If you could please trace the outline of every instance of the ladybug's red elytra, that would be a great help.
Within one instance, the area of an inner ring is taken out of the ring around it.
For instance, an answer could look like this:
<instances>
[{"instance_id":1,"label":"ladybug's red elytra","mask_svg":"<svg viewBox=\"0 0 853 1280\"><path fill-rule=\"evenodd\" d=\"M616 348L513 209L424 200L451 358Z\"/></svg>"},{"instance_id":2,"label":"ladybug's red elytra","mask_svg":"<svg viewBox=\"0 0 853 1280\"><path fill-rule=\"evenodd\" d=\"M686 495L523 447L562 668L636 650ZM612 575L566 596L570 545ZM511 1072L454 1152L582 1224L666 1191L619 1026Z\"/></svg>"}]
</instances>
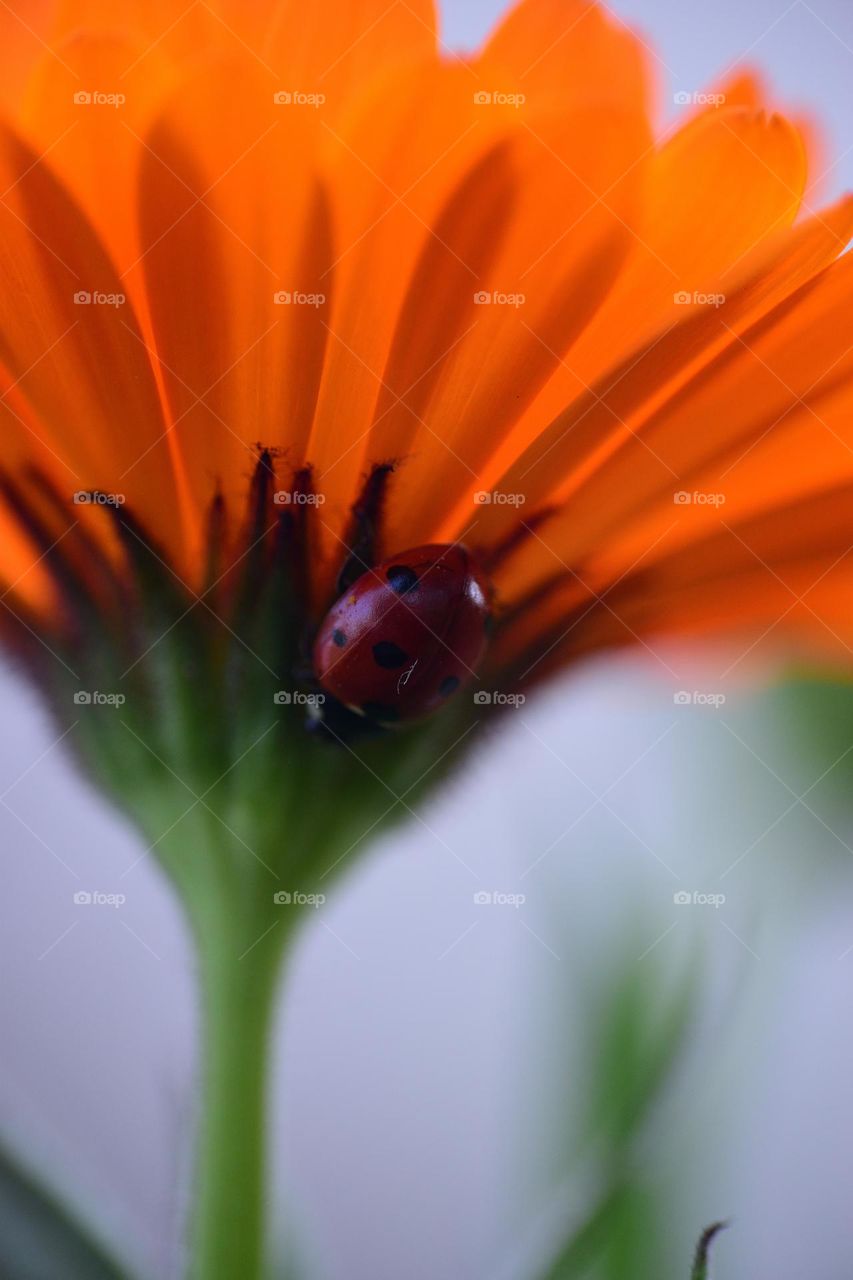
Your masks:
<instances>
[{"instance_id":1,"label":"ladybug's red elytra","mask_svg":"<svg viewBox=\"0 0 853 1280\"><path fill-rule=\"evenodd\" d=\"M490 591L488 581L470 551L458 544L426 545L398 554L361 575L330 609L319 628L313 651L314 673L322 688L346 706L381 725L422 717L437 709L475 674L486 644Z\"/></svg>"}]
</instances>

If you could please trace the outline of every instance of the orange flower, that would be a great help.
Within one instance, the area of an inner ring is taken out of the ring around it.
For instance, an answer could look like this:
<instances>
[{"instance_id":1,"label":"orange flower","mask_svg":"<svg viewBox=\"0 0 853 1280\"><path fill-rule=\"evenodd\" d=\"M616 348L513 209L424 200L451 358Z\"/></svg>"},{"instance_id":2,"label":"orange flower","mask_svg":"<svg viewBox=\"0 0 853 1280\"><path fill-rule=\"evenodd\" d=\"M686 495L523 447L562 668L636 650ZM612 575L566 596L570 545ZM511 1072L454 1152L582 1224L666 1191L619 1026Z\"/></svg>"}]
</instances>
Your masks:
<instances>
[{"instance_id":1,"label":"orange flower","mask_svg":"<svg viewBox=\"0 0 853 1280\"><path fill-rule=\"evenodd\" d=\"M309 571L314 621L331 600L355 501L372 467L393 462L376 554L462 538L491 566L501 625L490 664L549 670L578 652L660 632L809 621L824 638L840 625L839 559L850 545L851 260L839 256L853 230L851 203L811 208L806 140L796 124L764 109L756 80L743 77L662 137L652 134L645 48L596 6L527 0L509 13L480 52L464 60L439 45L428 0L399 3L196 5L176 20L170 3L73 2L35 31L36 16L6 16L6 56L23 86L8 107L2 138L0 349L5 370L3 466L19 487L3 515L6 604L44 614L56 604L43 537L62 533L65 556L95 539L117 555L104 514L80 507L65 525L20 523L33 467L64 500L80 489L118 495L190 591L203 589L213 498L233 527L261 448L271 452L279 487L307 467L317 496Z\"/></svg>"}]
</instances>

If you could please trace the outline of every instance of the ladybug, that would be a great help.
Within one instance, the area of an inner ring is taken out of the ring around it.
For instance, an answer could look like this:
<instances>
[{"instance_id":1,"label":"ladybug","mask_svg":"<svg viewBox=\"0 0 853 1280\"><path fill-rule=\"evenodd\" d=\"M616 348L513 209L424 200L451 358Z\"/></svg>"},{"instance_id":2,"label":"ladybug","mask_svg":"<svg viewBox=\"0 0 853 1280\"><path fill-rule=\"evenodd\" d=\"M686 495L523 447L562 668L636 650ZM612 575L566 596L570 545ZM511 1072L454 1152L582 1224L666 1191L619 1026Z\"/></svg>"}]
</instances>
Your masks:
<instances>
[{"instance_id":1,"label":"ladybug","mask_svg":"<svg viewBox=\"0 0 853 1280\"><path fill-rule=\"evenodd\" d=\"M490 593L489 583L471 552L459 544L424 545L391 558L358 577L326 614L313 645L313 669L320 687L348 708L382 726L412 720L435 711L475 674L486 644Z\"/></svg>"}]
</instances>

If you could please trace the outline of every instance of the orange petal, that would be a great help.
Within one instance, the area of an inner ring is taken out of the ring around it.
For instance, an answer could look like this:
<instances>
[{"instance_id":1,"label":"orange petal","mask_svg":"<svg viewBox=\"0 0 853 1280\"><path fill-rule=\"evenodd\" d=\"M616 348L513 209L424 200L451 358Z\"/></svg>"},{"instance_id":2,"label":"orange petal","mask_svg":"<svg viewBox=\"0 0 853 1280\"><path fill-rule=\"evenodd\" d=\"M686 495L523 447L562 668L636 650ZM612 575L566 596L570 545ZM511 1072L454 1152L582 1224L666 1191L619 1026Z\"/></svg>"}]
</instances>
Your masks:
<instances>
[{"instance_id":1,"label":"orange petal","mask_svg":"<svg viewBox=\"0 0 853 1280\"><path fill-rule=\"evenodd\" d=\"M405 68L436 60L435 12L431 0L408 0L388 5L385 0L330 0L308 7L300 0L283 0L275 6L270 29L262 49L264 60L279 79L274 88L287 93L321 94L324 99L323 108L331 120L338 119L365 90L372 92L380 82L401 72Z\"/></svg>"},{"instance_id":2,"label":"orange petal","mask_svg":"<svg viewBox=\"0 0 853 1280\"><path fill-rule=\"evenodd\" d=\"M619 201L601 196L644 146L643 122L603 111L561 117L559 130L543 120L534 131L522 127L508 152L514 173L514 210L493 262L473 281L445 271L438 254L429 289L449 307L461 290L467 295L466 333L438 368L429 398L423 404L412 448L412 465L400 468L388 515L390 540L415 544L433 538L456 502L469 493L473 479L477 489L502 445L517 452L529 438L519 418L608 294L628 248L630 221L636 214L636 191L623 184ZM422 327L414 322L405 337L415 353L421 349ZM433 493L428 493L420 477L425 468L433 479ZM379 442L371 440L371 455L378 458L383 451ZM603 143L598 149L588 146L591 136Z\"/></svg>"},{"instance_id":3,"label":"orange petal","mask_svg":"<svg viewBox=\"0 0 853 1280\"><path fill-rule=\"evenodd\" d=\"M140 182L141 271L150 308L153 344L184 469L197 505L205 505L216 487L239 504L260 445L286 452L288 465L301 465L313 416L328 333L326 320L332 296L330 220L322 184L314 166L314 133L306 132L298 115L279 109L261 77L227 63L182 90L146 139ZM235 114L219 88L224 76L241 99L241 111ZM246 201L246 189L257 193L257 199Z\"/></svg>"},{"instance_id":4,"label":"orange petal","mask_svg":"<svg viewBox=\"0 0 853 1280\"><path fill-rule=\"evenodd\" d=\"M828 364L847 330L837 327L847 303L850 267L844 258L825 276L806 309L793 311L781 301L806 284L839 252L853 231L853 201L846 201L791 232L783 250L729 297L721 308L707 307L667 332L636 357L632 357L561 415L509 469L499 484L504 491L523 494L529 512L559 497L574 512L591 508L590 522L575 520L576 535L585 537L598 527L599 519L622 522L628 510L641 508L652 491L673 493L686 458L669 458L670 449L713 452L728 439L748 438L748 423L768 423L761 410L791 403L794 397L743 345L740 336L775 307L779 307L777 322L760 341L762 348L784 338L786 355L773 357L775 361L811 359L813 373L822 360L819 347L804 338L812 306L825 309ZM487 541L504 536L513 519L513 508L492 506L479 513L478 535ZM714 404L704 431L698 428L699 396ZM777 388L764 403L765 380ZM731 368L731 378L712 374ZM745 380L743 386L732 384L737 375ZM653 438L647 424L656 422Z\"/></svg>"},{"instance_id":5,"label":"orange petal","mask_svg":"<svg viewBox=\"0 0 853 1280\"><path fill-rule=\"evenodd\" d=\"M506 116L481 111L474 102L469 75L459 63L412 73L354 115L341 130L320 120L330 150L323 166L329 178L337 240L334 265L335 295L329 323L329 346L309 448L329 502L323 518L341 522L361 470L370 431L383 396L397 389L396 377L411 372L411 381L425 373L436 357L433 334L424 334L425 361L417 361L415 343L409 359L400 363L398 322L402 311L412 314L407 297L431 247L452 273L464 267L464 259L446 238L456 235L461 247L467 234L460 222L454 229L444 224L467 181L506 134ZM480 192L469 188L471 208L461 214L471 226L503 221L505 210L496 217L487 204L502 182L502 170L486 178ZM472 300L477 278L468 268L469 296ZM488 244L479 249L489 255Z\"/></svg>"},{"instance_id":6,"label":"orange petal","mask_svg":"<svg viewBox=\"0 0 853 1280\"><path fill-rule=\"evenodd\" d=\"M122 272L138 254L134 209L134 193L141 151L140 138L148 117L169 83L169 66L157 49L146 51L145 74L128 78L127 71L146 48L142 41L104 31L76 33L57 46L62 62L45 53L35 67L20 114L21 126L34 149L48 158L52 168L85 212Z\"/></svg>"},{"instance_id":7,"label":"orange petal","mask_svg":"<svg viewBox=\"0 0 853 1280\"><path fill-rule=\"evenodd\" d=\"M638 635L655 636L665 631L689 634L739 627L745 638L744 647L730 656L726 672L734 669L759 643L772 641L777 647L797 631L814 648L840 655L848 664L853 653L849 606L853 577L850 548L853 541L853 486L846 484L725 528L683 548L650 570L628 576L607 595L608 610L596 609L585 643L622 643Z\"/></svg>"},{"instance_id":8,"label":"orange petal","mask_svg":"<svg viewBox=\"0 0 853 1280\"><path fill-rule=\"evenodd\" d=\"M681 299L717 295L732 289L738 277L749 272L753 255L760 254L781 228L791 225L799 207L806 176L803 144L795 129L784 120L740 109L707 112L678 132L650 162L646 212L632 239L632 255L608 300L574 348L566 367L559 369L530 412L530 432L544 428L562 406L601 376L605 369L680 318Z\"/></svg>"},{"instance_id":9,"label":"orange petal","mask_svg":"<svg viewBox=\"0 0 853 1280\"><path fill-rule=\"evenodd\" d=\"M50 0L5 0L0 9L0 105L7 116L13 115L19 108L32 67L46 53L59 63L60 59L52 47L51 36L53 17L53 5Z\"/></svg>"},{"instance_id":10,"label":"orange petal","mask_svg":"<svg viewBox=\"0 0 853 1280\"><path fill-rule=\"evenodd\" d=\"M167 544L177 547L179 523L168 443L156 387L132 307L123 297L121 283L85 217L54 178L48 166L6 128L0 132L0 180L6 192L0 206L2 229L0 261L0 354L20 394L42 419L46 448L65 460L75 476L67 489L96 488L127 495L141 519L149 517Z\"/></svg>"},{"instance_id":11,"label":"orange petal","mask_svg":"<svg viewBox=\"0 0 853 1280\"><path fill-rule=\"evenodd\" d=\"M647 53L638 40L609 10L587 0L522 0L507 12L473 63L482 90L525 95L525 107L535 111L587 109L596 105L631 113L648 111L650 94Z\"/></svg>"}]
</instances>

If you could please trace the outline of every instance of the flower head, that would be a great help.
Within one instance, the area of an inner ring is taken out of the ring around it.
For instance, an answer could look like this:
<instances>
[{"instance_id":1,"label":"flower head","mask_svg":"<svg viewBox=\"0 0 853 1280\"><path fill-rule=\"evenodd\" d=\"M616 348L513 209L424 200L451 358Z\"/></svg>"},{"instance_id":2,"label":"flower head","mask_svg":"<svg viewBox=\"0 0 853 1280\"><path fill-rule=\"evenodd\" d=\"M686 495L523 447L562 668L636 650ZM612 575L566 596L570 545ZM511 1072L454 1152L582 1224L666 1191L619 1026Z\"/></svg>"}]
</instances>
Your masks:
<instances>
[{"instance_id":1,"label":"flower head","mask_svg":"<svg viewBox=\"0 0 853 1280\"><path fill-rule=\"evenodd\" d=\"M278 745L257 778L280 788L282 734L293 778L312 772L315 746L304 747L305 719L350 750L359 741L378 787L414 786L489 712L583 653L672 633L745 630L748 645L783 622L837 641L837 610L851 523L851 258L840 256L853 230L851 202L814 208L808 142L796 124L766 109L758 80L748 75L681 103L675 125L662 131L653 116L646 47L595 4L522 0L475 55L460 57L440 44L429 3L195 5L176 21L168 4L90 5L59 12L43 39L9 13L6 52L20 79L0 133L0 355L4 367L3 628L42 681L61 689L107 683L124 697L141 758L100 751L102 770L139 777L146 750L169 770L192 736L195 783L218 779L268 730ZM422 546L465 547L488 589L491 631L474 692L453 674L446 705L414 736L431 750L402 753L386 718L358 717L318 686L313 641L326 613L359 576Z\"/></svg>"}]
</instances>

